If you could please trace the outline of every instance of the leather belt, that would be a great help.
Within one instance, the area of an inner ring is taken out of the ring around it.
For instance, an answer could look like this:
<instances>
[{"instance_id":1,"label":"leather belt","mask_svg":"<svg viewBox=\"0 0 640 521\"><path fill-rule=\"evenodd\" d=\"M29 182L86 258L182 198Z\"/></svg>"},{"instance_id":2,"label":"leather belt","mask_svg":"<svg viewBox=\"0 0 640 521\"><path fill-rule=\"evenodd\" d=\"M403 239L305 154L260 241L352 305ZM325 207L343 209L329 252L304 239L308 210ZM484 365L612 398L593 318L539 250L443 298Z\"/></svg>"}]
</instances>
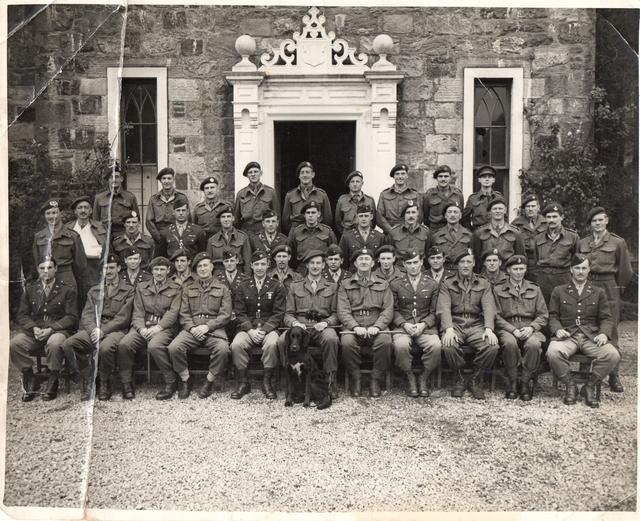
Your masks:
<instances>
[{"instance_id":1,"label":"leather belt","mask_svg":"<svg viewBox=\"0 0 640 521\"><path fill-rule=\"evenodd\" d=\"M370 316L371 314L371 310L366 310L362 309L355 312L355 315L362 316Z\"/></svg>"},{"instance_id":2,"label":"leather belt","mask_svg":"<svg viewBox=\"0 0 640 521\"><path fill-rule=\"evenodd\" d=\"M530 317L516 315L509 318L509 320L518 321L530 320Z\"/></svg>"},{"instance_id":3,"label":"leather belt","mask_svg":"<svg viewBox=\"0 0 640 521\"><path fill-rule=\"evenodd\" d=\"M476 319L480 316L478 314L468 313L459 313L457 316L467 319Z\"/></svg>"},{"instance_id":4,"label":"leather belt","mask_svg":"<svg viewBox=\"0 0 640 521\"><path fill-rule=\"evenodd\" d=\"M216 318L216 316L215 315L207 314L199 313L201 314L197 314L193 315L193 318Z\"/></svg>"},{"instance_id":5,"label":"leather belt","mask_svg":"<svg viewBox=\"0 0 640 521\"><path fill-rule=\"evenodd\" d=\"M161 318L159 316L151 314L146 314L145 317L145 326L153 325L158 324Z\"/></svg>"}]
</instances>

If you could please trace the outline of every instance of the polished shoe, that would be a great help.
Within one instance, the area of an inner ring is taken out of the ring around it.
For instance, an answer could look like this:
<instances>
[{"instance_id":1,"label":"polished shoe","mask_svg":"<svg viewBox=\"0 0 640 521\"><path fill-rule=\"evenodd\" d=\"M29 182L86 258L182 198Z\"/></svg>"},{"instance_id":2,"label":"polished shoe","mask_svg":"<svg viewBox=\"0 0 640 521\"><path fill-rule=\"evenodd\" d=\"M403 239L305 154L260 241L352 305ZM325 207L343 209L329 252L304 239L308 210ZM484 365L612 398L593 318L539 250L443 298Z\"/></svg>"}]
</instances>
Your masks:
<instances>
[{"instance_id":1,"label":"polished shoe","mask_svg":"<svg viewBox=\"0 0 640 521\"><path fill-rule=\"evenodd\" d=\"M381 396L381 392L379 379L380 377L378 371L372 370L370 377L371 377L370 382L370 395L373 399Z\"/></svg>"},{"instance_id":2,"label":"polished shoe","mask_svg":"<svg viewBox=\"0 0 640 521\"><path fill-rule=\"evenodd\" d=\"M461 370L456 370L456 380L453 387L451 391L451 396L455 398L462 398L464 394L465 388L465 382L464 377Z\"/></svg>"},{"instance_id":3,"label":"polished shoe","mask_svg":"<svg viewBox=\"0 0 640 521\"><path fill-rule=\"evenodd\" d=\"M482 389L481 382L483 373L483 369L476 369L473 374L470 380L469 379L468 389L474 399L483 400L485 399L485 395Z\"/></svg>"},{"instance_id":4,"label":"polished shoe","mask_svg":"<svg viewBox=\"0 0 640 521\"><path fill-rule=\"evenodd\" d=\"M580 391L580 395L584 397L585 404L590 407L595 408L599 407L599 400L597 394L596 387L599 381L597 377L592 376L586 384L584 384Z\"/></svg>"},{"instance_id":5,"label":"polished shoe","mask_svg":"<svg viewBox=\"0 0 640 521\"><path fill-rule=\"evenodd\" d=\"M427 374L426 369L421 372L419 376L418 381L419 397L429 397L430 393L429 389L428 380L429 375Z\"/></svg>"},{"instance_id":6,"label":"polished shoe","mask_svg":"<svg viewBox=\"0 0 640 521\"><path fill-rule=\"evenodd\" d=\"M332 400L336 400L339 396L337 385L337 373L336 371L332 371L330 372L329 373L329 393Z\"/></svg>"},{"instance_id":7,"label":"polished shoe","mask_svg":"<svg viewBox=\"0 0 640 521\"><path fill-rule=\"evenodd\" d=\"M361 393L361 375L360 371L351 373L351 391L353 397L360 397Z\"/></svg>"},{"instance_id":8,"label":"polished shoe","mask_svg":"<svg viewBox=\"0 0 640 521\"><path fill-rule=\"evenodd\" d=\"M59 375L58 371L51 371L48 376L47 385L46 389L43 395L43 401L50 401L56 399L58 390L58 375Z\"/></svg>"},{"instance_id":9,"label":"polished shoe","mask_svg":"<svg viewBox=\"0 0 640 521\"><path fill-rule=\"evenodd\" d=\"M624 392L624 388L622 384L618 374L617 373L613 373L609 375L609 379L608 381L610 390L613 392L620 393Z\"/></svg>"},{"instance_id":10,"label":"polished shoe","mask_svg":"<svg viewBox=\"0 0 640 521\"><path fill-rule=\"evenodd\" d=\"M265 367L263 378L262 391L265 395L267 399L276 399L277 397L275 390L273 389L271 381L273 373L273 369L266 369Z\"/></svg>"},{"instance_id":11,"label":"polished shoe","mask_svg":"<svg viewBox=\"0 0 640 521\"><path fill-rule=\"evenodd\" d=\"M101 401L107 401L111 399L112 393L109 377L100 376L98 387L98 399Z\"/></svg>"},{"instance_id":12,"label":"polished shoe","mask_svg":"<svg viewBox=\"0 0 640 521\"><path fill-rule=\"evenodd\" d=\"M519 396L522 401L531 401L533 393L532 392L533 383L531 379L527 378L523 378L520 383L519 390Z\"/></svg>"},{"instance_id":13,"label":"polished shoe","mask_svg":"<svg viewBox=\"0 0 640 521\"><path fill-rule=\"evenodd\" d=\"M29 402L33 400L36 396L39 389L39 382L30 367L22 371L22 378L23 394L21 398L22 402Z\"/></svg>"},{"instance_id":14,"label":"polished shoe","mask_svg":"<svg viewBox=\"0 0 640 521\"><path fill-rule=\"evenodd\" d=\"M512 400L517 398L518 396L516 391L517 385L517 383L515 379L508 378L505 391L505 398Z\"/></svg>"},{"instance_id":15,"label":"polished shoe","mask_svg":"<svg viewBox=\"0 0 640 521\"><path fill-rule=\"evenodd\" d=\"M578 391L577 386L573 379L571 375L568 375L561 380L565 386L565 393L563 398L563 402L567 405L572 405L576 403Z\"/></svg>"},{"instance_id":16,"label":"polished shoe","mask_svg":"<svg viewBox=\"0 0 640 521\"><path fill-rule=\"evenodd\" d=\"M407 395L411 397L418 397L419 395L416 377L412 370L406 371L407 380Z\"/></svg>"},{"instance_id":17,"label":"polished shoe","mask_svg":"<svg viewBox=\"0 0 640 521\"><path fill-rule=\"evenodd\" d=\"M244 395L249 394L251 390L248 378L248 373L246 369L244 370L237 370L238 374L238 383L236 389L231 393L230 398L235 399L241 399Z\"/></svg>"},{"instance_id":18,"label":"polished shoe","mask_svg":"<svg viewBox=\"0 0 640 521\"><path fill-rule=\"evenodd\" d=\"M197 395L198 393L199 398L204 399L208 398L212 394L214 390L215 382L213 381L209 381L207 378L204 383L200 389L199 389Z\"/></svg>"},{"instance_id":19,"label":"polished shoe","mask_svg":"<svg viewBox=\"0 0 640 521\"><path fill-rule=\"evenodd\" d=\"M155 395L155 400L167 400L172 398L177 390L177 381L171 382L165 382L164 388Z\"/></svg>"},{"instance_id":20,"label":"polished shoe","mask_svg":"<svg viewBox=\"0 0 640 521\"><path fill-rule=\"evenodd\" d=\"M124 400L131 400L135 398L135 392L132 383L130 382L124 383L123 381L122 386L122 396Z\"/></svg>"},{"instance_id":21,"label":"polished shoe","mask_svg":"<svg viewBox=\"0 0 640 521\"><path fill-rule=\"evenodd\" d=\"M181 379L178 379L178 399L187 399L190 395L192 381L190 377L186 382Z\"/></svg>"}]
</instances>

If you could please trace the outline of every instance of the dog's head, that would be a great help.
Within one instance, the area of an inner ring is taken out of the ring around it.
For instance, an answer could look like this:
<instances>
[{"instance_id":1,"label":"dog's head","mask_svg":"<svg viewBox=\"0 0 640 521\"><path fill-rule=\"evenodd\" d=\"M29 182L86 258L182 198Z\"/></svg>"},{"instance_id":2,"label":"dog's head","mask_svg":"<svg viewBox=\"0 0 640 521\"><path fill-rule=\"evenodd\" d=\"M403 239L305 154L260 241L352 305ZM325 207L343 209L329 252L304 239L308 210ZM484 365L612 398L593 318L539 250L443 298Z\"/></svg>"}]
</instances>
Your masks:
<instances>
[{"instance_id":1,"label":"dog's head","mask_svg":"<svg viewBox=\"0 0 640 521\"><path fill-rule=\"evenodd\" d=\"M294 353L305 353L308 347L309 343L309 336L304 329L296 326L289 329L287 333L288 338L287 339L288 351Z\"/></svg>"}]
</instances>

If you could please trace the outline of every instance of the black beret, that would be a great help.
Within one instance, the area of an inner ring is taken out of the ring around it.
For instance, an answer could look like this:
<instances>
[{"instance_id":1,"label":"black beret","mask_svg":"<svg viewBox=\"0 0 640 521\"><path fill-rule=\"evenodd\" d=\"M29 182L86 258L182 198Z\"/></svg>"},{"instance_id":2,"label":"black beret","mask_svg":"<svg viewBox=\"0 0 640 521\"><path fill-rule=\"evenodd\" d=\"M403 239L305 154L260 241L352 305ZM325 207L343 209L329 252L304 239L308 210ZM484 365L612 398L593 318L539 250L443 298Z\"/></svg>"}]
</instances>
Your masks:
<instances>
[{"instance_id":1,"label":"black beret","mask_svg":"<svg viewBox=\"0 0 640 521\"><path fill-rule=\"evenodd\" d=\"M430 257L439 255L443 255L444 257L444 253L439 247L435 246L433 246L429 248L427 256Z\"/></svg>"},{"instance_id":2,"label":"black beret","mask_svg":"<svg viewBox=\"0 0 640 521\"><path fill-rule=\"evenodd\" d=\"M174 209L184 207L182 206L187 206L188 208L189 204L188 199L178 198L176 197L173 202L173 205L172 205Z\"/></svg>"},{"instance_id":3,"label":"black beret","mask_svg":"<svg viewBox=\"0 0 640 521\"><path fill-rule=\"evenodd\" d=\"M394 177L395 173L401 170L403 170L408 173L409 169L406 164L396 164L391 170L389 175L391 176L389 177Z\"/></svg>"},{"instance_id":4,"label":"black beret","mask_svg":"<svg viewBox=\"0 0 640 521\"><path fill-rule=\"evenodd\" d=\"M57 208L60 206L58 201L54 199L52 199L47 201L42 205L40 209L40 213L43 213L50 209Z\"/></svg>"},{"instance_id":5,"label":"black beret","mask_svg":"<svg viewBox=\"0 0 640 521\"><path fill-rule=\"evenodd\" d=\"M290 255L292 254L292 251L290 247L286 244L280 244L274 248L271 252L271 257L274 258L279 253L284 252Z\"/></svg>"},{"instance_id":6,"label":"black beret","mask_svg":"<svg viewBox=\"0 0 640 521\"><path fill-rule=\"evenodd\" d=\"M175 178L175 173L174 169L169 167L165 167L159 171L156 177L157 180L160 180L162 176L166 175L170 175Z\"/></svg>"},{"instance_id":7,"label":"black beret","mask_svg":"<svg viewBox=\"0 0 640 521\"><path fill-rule=\"evenodd\" d=\"M149 270L150 270L157 266L164 266L171 269L171 265L170 260L163 256L158 256L151 260L149 264Z\"/></svg>"},{"instance_id":8,"label":"black beret","mask_svg":"<svg viewBox=\"0 0 640 521\"><path fill-rule=\"evenodd\" d=\"M505 267L505 268L518 264L522 264L527 265L527 259L525 256L521 255L513 255L506 260Z\"/></svg>"},{"instance_id":9,"label":"black beret","mask_svg":"<svg viewBox=\"0 0 640 521\"><path fill-rule=\"evenodd\" d=\"M572 256L570 263L570 266L573 267L577 265L581 264L587 260L589 259L586 255L579 253L577 253Z\"/></svg>"},{"instance_id":10,"label":"black beret","mask_svg":"<svg viewBox=\"0 0 640 521\"><path fill-rule=\"evenodd\" d=\"M521 203L521 207L523 208L530 202L534 201L539 202L537 195L532 193L528 193L523 196Z\"/></svg>"},{"instance_id":11,"label":"black beret","mask_svg":"<svg viewBox=\"0 0 640 521\"><path fill-rule=\"evenodd\" d=\"M458 254L454 260L455 265L456 264L463 258L468 256L472 256L473 258L473 251L470 249L466 249Z\"/></svg>"},{"instance_id":12,"label":"black beret","mask_svg":"<svg viewBox=\"0 0 640 521\"><path fill-rule=\"evenodd\" d=\"M301 208L301 214L303 214L309 209L314 208L318 210L320 213L320 206L316 201L312 200L307 200L307 201Z\"/></svg>"},{"instance_id":13,"label":"black beret","mask_svg":"<svg viewBox=\"0 0 640 521\"><path fill-rule=\"evenodd\" d=\"M445 214L448 208L453 206L461 210L462 212L462 209L457 201L449 200L444 204L442 213Z\"/></svg>"},{"instance_id":14,"label":"black beret","mask_svg":"<svg viewBox=\"0 0 640 521\"><path fill-rule=\"evenodd\" d=\"M121 263L121 259L120 258L117 254L112 252L107 257L105 264L111 264L116 263L114 264L119 264Z\"/></svg>"},{"instance_id":15,"label":"black beret","mask_svg":"<svg viewBox=\"0 0 640 521\"><path fill-rule=\"evenodd\" d=\"M362 179L363 179L363 175L360 171L356 170L355 170L348 175L346 179L346 185L348 186L351 180L355 177L359 177Z\"/></svg>"},{"instance_id":16,"label":"black beret","mask_svg":"<svg viewBox=\"0 0 640 521\"><path fill-rule=\"evenodd\" d=\"M82 202L86 202L90 204L90 206L92 202L90 196L86 195L83 195L73 200L70 206L72 210L75 210L76 206L80 203Z\"/></svg>"},{"instance_id":17,"label":"black beret","mask_svg":"<svg viewBox=\"0 0 640 521\"><path fill-rule=\"evenodd\" d=\"M402 208L400 212L403 217L404 217L407 210L415 207L417 210L417 206L415 201L411 200L408 200Z\"/></svg>"},{"instance_id":18,"label":"black beret","mask_svg":"<svg viewBox=\"0 0 640 521\"><path fill-rule=\"evenodd\" d=\"M57 263L54 257L50 255L40 255L37 260L37 264L36 265L38 266L43 263L47 262L51 262L52 263L57 267Z\"/></svg>"},{"instance_id":19,"label":"black beret","mask_svg":"<svg viewBox=\"0 0 640 521\"><path fill-rule=\"evenodd\" d=\"M558 203L553 202L546 205L541 212L543 216L545 216L549 213L555 212L561 214L559 215L564 215L564 210L562 206Z\"/></svg>"},{"instance_id":20,"label":"black beret","mask_svg":"<svg viewBox=\"0 0 640 521\"><path fill-rule=\"evenodd\" d=\"M487 205L487 211L491 210L492 207L497 204L503 204L506 209L507 205L507 204L504 198L500 196L497 196L492 199Z\"/></svg>"},{"instance_id":21,"label":"black beret","mask_svg":"<svg viewBox=\"0 0 640 521\"><path fill-rule=\"evenodd\" d=\"M196 255L192 262L192 269L194 269L195 270L200 262L206 259L207 260L211 260L211 259L210 255L206 252L201 252L197 254Z\"/></svg>"},{"instance_id":22,"label":"black beret","mask_svg":"<svg viewBox=\"0 0 640 521\"><path fill-rule=\"evenodd\" d=\"M276 213L272 210L270 209L268 209L264 211L262 215L262 220L268 219L270 218L277 217Z\"/></svg>"},{"instance_id":23,"label":"black beret","mask_svg":"<svg viewBox=\"0 0 640 521\"><path fill-rule=\"evenodd\" d=\"M229 259L233 257L237 257L237 251L233 248L228 246L224 246L222 250L222 259L225 260Z\"/></svg>"},{"instance_id":24,"label":"black beret","mask_svg":"<svg viewBox=\"0 0 640 521\"><path fill-rule=\"evenodd\" d=\"M334 243L335 244L330 244L327 249L326 254L327 257L332 256L339 255L343 258L344 254L342 250L338 245Z\"/></svg>"},{"instance_id":25,"label":"black beret","mask_svg":"<svg viewBox=\"0 0 640 521\"><path fill-rule=\"evenodd\" d=\"M402 252L401 251L401 256L404 261L407 261L413 259L418 256L422 258L423 257L423 253L415 250L407 250Z\"/></svg>"},{"instance_id":26,"label":"black beret","mask_svg":"<svg viewBox=\"0 0 640 521\"><path fill-rule=\"evenodd\" d=\"M591 209L588 214L587 219L587 223L590 223L595 216L600 214L604 214L607 215L607 212L603 207L599 206Z\"/></svg>"},{"instance_id":27,"label":"black beret","mask_svg":"<svg viewBox=\"0 0 640 521\"><path fill-rule=\"evenodd\" d=\"M496 175L496 169L491 166L487 165L483 165L483 166L478 167L476 171L476 177L479 178L485 175L490 175L494 177L495 179Z\"/></svg>"},{"instance_id":28,"label":"black beret","mask_svg":"<svg viewBox=\"0 0 640 521\"><path fill-rule=\"evenodd\" d=\"M251 263L266 259L268 260L268 256L265 250L259 249L252 253L251 259Z\"/></svg>"},{"instance_id":29,"label":"black beret","mask_svg":"<svg viewBox=\"0 0 640 521\"><path fill-rule=\"evenodd\" d=\"M314 167L313 166L310 162L307 161L303 161L299 163L296 168L296 176L299 175L300 172L302 168L307 167L315 171Z\"/></svg>"},{"instance_id":30,"label":"black beret","mask_svg":"<svg viewBox=\"0 0 640 521\"><path fill-rule=\"evenodd\" d=\"M124 215L122 218L122 224L124 224L126 220L131 219L129 218L134 218L138 219L138 222L140 220L140 216L139 215L137 212L132 210Z\"/></svg>"},{"instance_id":31,"label":"black beret","mask_svg":"<svg viewBox=\"0 0 640 521\"><path fill-rule=\"evenodd\" d=\"M216 214L216 218L217 216L219 218L221 215L225 213L229 213L233 214L233 211L231 207L227 205L224 205L226 206L221 207Z\"/></svg>"},{"instance_id":32,"label":"black beret","mask_svg":"<svg viewBox=\"0 0 640 521\"><path fill-rule=\"evenodd\" d=\"M182 249L178 249L171 255L170 260L173 261L180 257L185 257L189 260L190 256L187 250Z\"/></svg>"},{"instance_id":33,"label":"black beret","mask_svg":"<svg viewBox=\"0 0 640 521\"><path fill-rule=\"evenodd\" d=\"M438 174L443 173L447 173L452 174L452 172L451 168L447 165L441 165L436 168L433 173L433 179L437 179Z\"/></svg>"},{"instance_id":34,"label":"black beret","mask_svg":"<svg viewBox=\"0 0 640 521\"><path fill-rule=\"evenodd\" d=\"M214 184L219 185L219 183L218 179L212 176L210 176L202 181L200 184L200 190L204 192L204 189L207 184Z\"/></svg>"},{"instance_id":35,"label":"black beret","mask_svg":"<svg viewBox=\"0 0 640 521\"><path fill-rule=\"evenodd\" d=\"M243 172L243 176L245 176L246 178L248 171L252 168L256 168L260 170L262 170L260 164L257 162L253 161L248 163L247 164L244 168Z\"/></svg>"},{"instance_id":36,"label":"black beret","mask_svg":"<svg viewBox=\"0 0 640 521\"><path fill-rule=\"evenodd\" d=\"M484 252L481 259L483 263L485 261L487 257L494 255L498 257L500 259L499 251L495 248L493 248Z\"/></svg>"},{"instance_id":37,"label":"black beret","mask_svg":"<svg viewBox=\"0 0 640 521\"><path fill-rule=\"evenodd\" d=\"M354 263L360 255L367 255L371 257L373 260L374 256L372 250L365 247L354 251L351 258L351 262Z\"/></svg>"},{"instance_id":38,"label":"black beret","mask_svg":"<svg viewBox=\"0 0 640 521\"><path fill-rule=\"evenodd\" d=\"M122 260L126 260L127 258L137 254L141 255L140 251L134 246L133 246L126 248L122 253Z\"/></svg>"},{"instance_id":39,"label":"black beret","mask_svg":"<svg viewBox=\"0 0 640 521\"><path fill-rule=\"evenodd\" d=\"M375 259L379 258L380 254L385 253L391 253L395 255L396 255L396 250L394 246L390 244L385 244L381 246L375 251Z\"/></svg>"},{"instance_id":40,"label":"black beret","mask_svg":"<svg viewBox=\"0 0 640 521\"><path fill-rule=\"evenodd\" d=\"M306 264L308 261L316 257L321 257L324 259L325 255L321 250L313 249L306 253L302 259L302 262Z\"/></svg>"},{"instance_id":41,"label":"black beret","mask_svg":"<svg viewBox=\"0 0 640 521\"><path fill-rule=\"evenodd\" d=\"M368 213L373 213L373 209L368 204L364 203L358 205L356 211L356 216L357 214Z\"/></svg>"}]
</instances>

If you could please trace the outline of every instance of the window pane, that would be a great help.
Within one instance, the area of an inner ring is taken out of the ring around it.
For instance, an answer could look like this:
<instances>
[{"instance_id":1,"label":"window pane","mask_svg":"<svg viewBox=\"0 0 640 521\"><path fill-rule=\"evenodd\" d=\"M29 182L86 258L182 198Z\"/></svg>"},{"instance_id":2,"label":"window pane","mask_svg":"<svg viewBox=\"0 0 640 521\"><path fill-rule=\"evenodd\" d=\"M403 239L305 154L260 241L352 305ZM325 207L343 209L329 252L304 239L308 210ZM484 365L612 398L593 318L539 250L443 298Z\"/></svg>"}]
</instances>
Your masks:
<instances>
[{"instance_id":1,"label":"window pane","mask_svg":"<svg viewBox=\"0 0 640 521\"><path fill-rule=\"evenodd\" d=\"M495 95L493 108L491 116L492 121L492 125L505 125L506 118L505 117L505 109L502 100L497 96L499 95L495 92L499 89L492 89L492 93ZM506 89L502 88L500 90L504 91Z\"/></svg>"},{"instance_id":2,"label":"window pane","mask_svg":"<svg viewBox=\"0 0 640 521\"><path fill-rule=\"evenodd\" d=\"M126 105L126 110L124 120L125 118L125 122L132 123L139 123L139 114L136 101L133 97L129 97L129 98L125 100Z\"/></svg>"},{"instance_id":3,"label":"window pane","mask_svg":"<svg viewBox=\"0 0 640 521\"><path fill-rule=\"evenodd\" d=\"M491 123L489 108L487 105L485 97L486 91L485 87L476 88L476 105L475 122L475 126L489 126Z\"/></svg>"},{"instance_id":4,"label":"window pane","mask_svg":"<svg viewBox=\"0 0 640 521\"><path fill-rule=\"evenodd\" d=\"M489 162L489 130L485 128L475 128L475 165L488 164Z\"/></svg>"},{"instance_id":5,"label":"window pane","mask_svg":"<svg viewBox=\"0 0 640 521\"><path fill-rule=\"evenodd\" d=\"M505 165L506 157L506 128L493 128L491 131L491 164L495 166L500 165Z\"/></svg>"},{"instance_id":6,"label":"window pane","mask_svg":"<svg viewBox=\"0 0 640 521\"><path fill-rule=\"evenodd\" d=\"M155 163L157 158L157 129L155 125L144 125L142 128L142 162L147 163Z\"/></svg>"},{"instance_id":7,"label":"window pane","mask_svg":"<svg viewBox=\"0 0 640 521\"><path fill-rule=\"evenodd\" d=\"M136 125L126 131L125 135L125 139L124 156L126 161L130 163L140 163L140 149L139 145L140 133L140 127Z\"/></svg>"},{"instance_id":8,"label":"window pane","mask_svg":"<svg viewBox=\"0 0 640 521\"><path fill-rule=\"evenodd\" d=\"M151 97L146 90L142 103L142 122L147 123L156 123L156 116L155 107L153 101Z\"/></svg>"}]
</instances>

